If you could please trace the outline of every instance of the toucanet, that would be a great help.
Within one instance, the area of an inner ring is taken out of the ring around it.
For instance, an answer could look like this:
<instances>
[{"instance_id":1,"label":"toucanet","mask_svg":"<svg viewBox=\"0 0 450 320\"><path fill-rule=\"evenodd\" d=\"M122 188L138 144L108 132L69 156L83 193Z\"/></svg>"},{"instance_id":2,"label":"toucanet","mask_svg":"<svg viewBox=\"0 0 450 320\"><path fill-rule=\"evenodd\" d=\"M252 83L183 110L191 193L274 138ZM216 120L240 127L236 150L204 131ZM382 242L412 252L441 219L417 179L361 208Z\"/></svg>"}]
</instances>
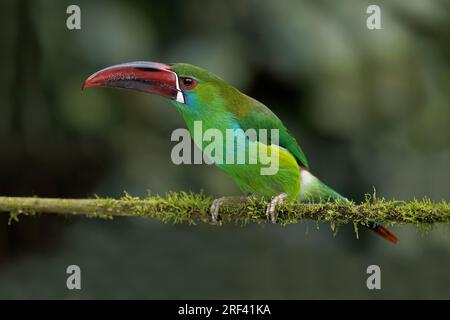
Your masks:
<instances>
[{"instance_id":1,"label":"toucanet","mask_svg":"<svg viewBox=\"0 0 450 320\"><path fill-rule=\"evenodd\" d=\"M276 205L284 201L314 202L335 201L349 202L348 200L323 183L318 178L311 174L306 156L293 136L274 113L262 103L248 96L211 72L190 64L180 63L169 64L140 61L115 65L98 71L85 80L81 88L102 87L125 88L158 95L165 97L179 110L192 136L196 120L201 122L203 130L212 129L218 130L226 136L227 129L239 134L253 128L257 135L252 139L247 135L243 141L230 144L224 144L222 154L224 158L231 153L242 153L251 158L250 151L255 149L278 155L278 169L275 174L261 174L261 168L265 166L258 158L254 162L225 161L217 162L217 166L233 180L244 193L270 198L271 200L266 211L267 216L272 222L276 221ZM398 239L385 228L375 223L370 223L367 227L391 242L396 243ZM215 199L211 207L211 219L213 223L217 222L220 206L228 197ZM275 144L271 138L271 129L277 129L278 140ZM202 151L204 147L203 141L194 141ZM268 130L264 140L260 135L261 129Z\"/></svg>"}]
</instances>

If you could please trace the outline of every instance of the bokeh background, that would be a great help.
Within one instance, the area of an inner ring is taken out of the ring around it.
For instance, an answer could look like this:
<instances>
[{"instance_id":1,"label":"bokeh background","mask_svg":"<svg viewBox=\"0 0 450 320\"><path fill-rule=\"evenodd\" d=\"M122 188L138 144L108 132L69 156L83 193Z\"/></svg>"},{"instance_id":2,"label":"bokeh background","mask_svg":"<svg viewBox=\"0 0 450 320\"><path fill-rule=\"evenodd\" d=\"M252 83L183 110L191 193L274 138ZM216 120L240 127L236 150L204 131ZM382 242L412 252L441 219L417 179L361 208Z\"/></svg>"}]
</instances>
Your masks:
<instances>
[{"instance_id":1,"label":"bokeh background","mask_svg":"<svg viewBox=\"0 0 450 320\"><path fill-rule=\"evenodd\" d=\"M171 131L184 125L177 111L160 97L118 90L79 90L83 80L96 70L117 63L136 60L192 63L212 71L272 108L296 136L307 155L314 173L343 194L358 202L375 187L379 196L406 200L427 196L434 200L450 199L450 2L445 0L335 1L264 0L256 1L110 1L2 0L0 14L0 195L64 197L121 196L124 190L136 196L146 195L146 189L162 194L170 190L201 191L213 196L240 194L238 190L222 172L209 165L176 166L170 161ZM395 247L362 229L357 241L351 227L342 227L335 237L329 226L308 222L286 227L274 226L208 226L167 225L146 219L120 218L110 221L49 216L21 217L20 222L7 226L7 214L0 215L0 298L395 298L450 298L450 240L448 228L438 227L426 234L411 226L393 228L402 241ZM82 291L66 290L66 266L76 264L82 268ZM382 267L382 290L369 291L366 287L366 268L373 263ZM382 30L370 31L366 28L367 5L378 4L382 10ZM82 30L66 29L66 8L71 4L80 5Z\"/></svg>"}]
</instances>

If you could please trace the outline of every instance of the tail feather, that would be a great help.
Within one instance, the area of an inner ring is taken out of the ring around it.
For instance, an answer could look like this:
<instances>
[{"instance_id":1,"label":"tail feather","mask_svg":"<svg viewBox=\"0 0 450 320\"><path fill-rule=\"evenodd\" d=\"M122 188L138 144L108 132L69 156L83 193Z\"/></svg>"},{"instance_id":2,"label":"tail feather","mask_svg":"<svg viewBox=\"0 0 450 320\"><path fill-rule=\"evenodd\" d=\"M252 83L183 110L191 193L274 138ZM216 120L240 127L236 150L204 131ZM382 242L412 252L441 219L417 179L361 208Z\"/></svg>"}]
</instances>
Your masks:
<instances>
[{"instance_id":1,"label":"tail feather","mask_svg":"<svg viewBox=\"0 0 450 320\"><path fill-rule=\"evenodd\" d=\"M388 241L389 241L394 244L397 244L399 240L398 239L396 236L387 229L375 223L370 223L367 227L371 230L379 235Z\"/></svg>"},{"instance_id":2,"label":"tail feather","mask_svg":"<svg viewBox=\"0 0 450 320\"><path fill-rule=\"evenodd\" d=\"M332 200L339 200L345 203L349 203L350 201L323 183L317 178L304 168L300 169L301 177L300 193L298 199L298 200L303 202L307 201L322 202L326 202ZM398 242L398 238L392 233L387 229L379 225L374 222L370 222L366 227L392 243L395 244Z\"/></svg>"}]
</instances>

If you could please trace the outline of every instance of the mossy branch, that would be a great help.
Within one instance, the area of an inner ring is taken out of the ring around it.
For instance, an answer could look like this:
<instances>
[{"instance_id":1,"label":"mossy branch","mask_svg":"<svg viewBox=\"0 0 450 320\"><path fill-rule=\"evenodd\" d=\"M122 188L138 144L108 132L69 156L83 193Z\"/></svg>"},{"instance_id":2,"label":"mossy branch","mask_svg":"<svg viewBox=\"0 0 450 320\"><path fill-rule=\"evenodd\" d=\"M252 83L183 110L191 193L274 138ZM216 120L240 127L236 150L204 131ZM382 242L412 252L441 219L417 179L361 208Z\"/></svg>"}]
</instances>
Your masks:
<instances>
[{"instance_id":1,"label":"mossy branch","mask_svg":"<svg viewBox=\"0 0 450 320\"><path fill-rule=\"evenodd\" d=\"M56 199L32 197L0 197L0 212L10 213L10 221L17 220L19 215L52 214L69 215L105 218L112 218L116 216L148 217L166 222L195 224L199 222L209 223L210 219L209 209L213 199L202 194L180 192L168 194L164 197L150 195L144 198L133 197L127 194L119 199L104 198L82 199ZM403 201L379 199L374 196L367 196L365 201L359 204L347 204L336 202L315 204L309 203L283 204L278 207L278 213L277 222L284 225L294 223L307 219L330 222L332 227L350 222L364 225L371 221L389 224L406 224L427 225L450 222L450 205L447 201L435 202L429 199L415 200L407 202ZM265 214L267 201L263 199L251 198L244 201L227 201L220 207L220 218L221 223L233 222L243 224L250 222L263 223L267 221Z\"/></svg>"}]
</instances>

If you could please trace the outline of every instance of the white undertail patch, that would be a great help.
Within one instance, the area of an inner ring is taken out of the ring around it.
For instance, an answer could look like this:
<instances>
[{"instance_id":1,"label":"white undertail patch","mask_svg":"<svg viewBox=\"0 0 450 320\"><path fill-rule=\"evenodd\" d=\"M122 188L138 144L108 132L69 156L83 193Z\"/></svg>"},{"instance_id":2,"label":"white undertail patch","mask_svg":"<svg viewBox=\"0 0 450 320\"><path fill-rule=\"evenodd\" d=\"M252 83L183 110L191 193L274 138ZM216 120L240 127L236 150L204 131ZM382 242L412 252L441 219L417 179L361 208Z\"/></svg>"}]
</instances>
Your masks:
<instances>
[{"instance_id":1,"label":"white undertail patch","mask_svg":"<svg viewBox=\"0 0 450 320\"><path fill-rule=\"evenodd\" d=\"M307 188L311 183L313 181L314 177L310 172L304 169L302 169L300 170L301 178L301 189Z\"/></svg>"}]
</instances>

